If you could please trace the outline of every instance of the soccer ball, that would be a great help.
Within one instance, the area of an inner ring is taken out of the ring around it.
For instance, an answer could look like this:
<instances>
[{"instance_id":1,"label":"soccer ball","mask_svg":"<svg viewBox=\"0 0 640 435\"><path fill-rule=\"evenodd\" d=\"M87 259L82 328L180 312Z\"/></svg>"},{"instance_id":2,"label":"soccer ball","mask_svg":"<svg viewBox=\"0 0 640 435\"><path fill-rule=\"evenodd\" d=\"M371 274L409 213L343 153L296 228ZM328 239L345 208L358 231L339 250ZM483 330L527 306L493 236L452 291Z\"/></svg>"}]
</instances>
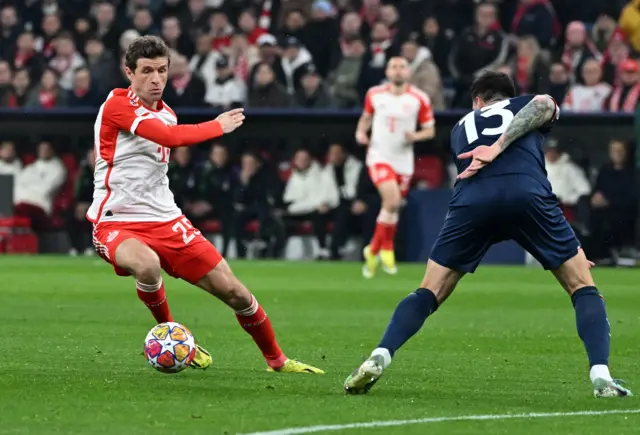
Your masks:
<instances>
[{"instance_id":1,"label":"soccer ball","mask_svg":"<svg viewBox=\"0 0 640 435\"><path fill-rule=\"evenodd\" d=\"M183 370L189 366L195 356L196 348L195 339L189 330L184 326L178 323L172 322L165 322L157 325L149 331L145 340L144 353L150 365L160 372L167 373L177 373Z\"/></svg>"}]
</instances>

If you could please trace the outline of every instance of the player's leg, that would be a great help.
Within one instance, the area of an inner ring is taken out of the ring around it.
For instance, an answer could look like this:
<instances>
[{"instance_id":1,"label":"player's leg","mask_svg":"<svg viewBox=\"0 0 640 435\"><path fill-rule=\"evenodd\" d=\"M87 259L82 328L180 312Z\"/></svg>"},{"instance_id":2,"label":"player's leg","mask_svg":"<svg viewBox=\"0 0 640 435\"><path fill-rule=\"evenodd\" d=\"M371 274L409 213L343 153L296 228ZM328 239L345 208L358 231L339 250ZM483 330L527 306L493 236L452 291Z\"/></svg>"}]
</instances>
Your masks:
<instances>
[{"instance_id":1,"label":"player's leg","mask_svg":"<svg viewBox=\"0 0 640 435\"><path fill-rule=\"evenodd\" d=\"M432 250L420 288L411 293L398 304L380 342L369 358L346 379L344 386L346 392L356 394L366 393L377 381L388 366L398 349L420 330L426 320L449 296L465 273L474 271L487 250L495 240L488 228L478 227L471 211L452 209Z\"/></svg>"},{"instance_id":2,"label":"player's leg","mask_svg":"<svg viewBox=\"0 0 640 435\"><path fill-rule=\"evenodd\" d=\"M375 273L380 258L387 273L393 274L397 273L394 251L394 242L402 199L402 194L397 175L390 166L377 164L370 167L370 175L381 197L381 208L377 219L373 237L369 244L364 249L363 253L365 260L363 271L363 276L370 279Z\"/></svg>"},{"instance_id":3,"label":"player's leg","mask_svg":"<svg viewBox=\"0 0 640 435\"><path fill-rule=\"evenodd\" d=\"M632 393L628 390L622 387L612 379L608 367L610 347L610 326L604 301L593 281L590 270L590 265L573 231L564 218L556 200L551 197L540 197L536 196L524 214L515 239L541 263L545 269L550 270L571 298L575 312L578 334L583 342L589 359L590 375L596 397L626 396Z\"/></svg>"},{"instance_id":4,"label":"player's leg","mask_svg":"<svg viewBox=\"0 0 640 435\"><path fill-rule=\"evenodd\" d=\"M215 266L202 278L197 281L196 285L218 298L235 311L237 320L242 328L251 336L263 355L271 371L290 373L322 373L324 371L298 361L288 359L279 346L270 319L255 297L241 282L234 274L225 260L221 258ZM201 257L199 262L204 261Z\"/></svg>"}]
</instances>

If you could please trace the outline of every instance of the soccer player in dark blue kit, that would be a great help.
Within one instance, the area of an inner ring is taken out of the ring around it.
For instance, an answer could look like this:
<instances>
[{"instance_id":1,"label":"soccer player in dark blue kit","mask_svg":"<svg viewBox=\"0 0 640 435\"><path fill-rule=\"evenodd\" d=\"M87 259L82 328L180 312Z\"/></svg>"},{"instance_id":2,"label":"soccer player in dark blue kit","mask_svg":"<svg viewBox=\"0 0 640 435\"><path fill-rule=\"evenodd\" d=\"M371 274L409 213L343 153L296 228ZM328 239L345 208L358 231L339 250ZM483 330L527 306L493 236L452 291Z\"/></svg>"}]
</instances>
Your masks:
<instances>
[{"instance_id":1,"label":"soccer player in dark blue kit","mask_svg":"<svg viewBox=\"0 0 640 435\"><path fill-rule=\"evenodd\" d=\"M574 233L564 217L546 176L543 149L545 135L559 117L559 108L550 96L542 95L517 97L512 80L506 74L488 71L479 76L472 85L473 110L458 122L451 132L451 147L459 173L444 225L432 249L421 286L399 303L379 344L368 359L345 380L345 392L359 394L368 392L389 365L396 351L412 337L447 298L465 273L473 273L490 246L503 240L514 240L533 255L546 269L551 271L571 298L575 311L578 333L585 346L590 366L590 376L596 397L618 397L631 396L631 392L612 378L609 372L610 328L604 301L595 285L590 272L591 263L587 260Z\"/></svg>"}]
</instances>

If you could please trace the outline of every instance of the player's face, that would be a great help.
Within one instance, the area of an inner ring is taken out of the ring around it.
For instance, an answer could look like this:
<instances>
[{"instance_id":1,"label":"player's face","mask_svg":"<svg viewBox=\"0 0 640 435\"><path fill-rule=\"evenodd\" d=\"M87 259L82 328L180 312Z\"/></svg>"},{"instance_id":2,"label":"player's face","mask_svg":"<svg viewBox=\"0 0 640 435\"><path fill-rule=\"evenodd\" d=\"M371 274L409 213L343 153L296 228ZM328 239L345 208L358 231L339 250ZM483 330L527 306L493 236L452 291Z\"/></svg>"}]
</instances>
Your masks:
<instances>
[{"instance_id":1,"label":"player's face","mask_svg":"<svg viewBox=\"0 0 640 435\"><path fill-rule=\"evenodd\" d=\"M386 72L387 79L397 86L404 85L408 81L410 74L409 66L405 59L398 58L394 58L389 61Z\"/></svg>"},{"instance_id":2,"label":"player's face","mask_svg":"<svg viewBox=\"0 0 640 435\"><path fill-rule=\"evenodd\" d=\"M169 61L167 57L153 58L155 59L142 58L138 59L135 71L131 71L127 66L126 71L127 76L131 82L132 86L136 93L143 101L150 102L154 102L158 101L162 98L162 94L167 82Z\"/></svg>"}]
</instances>

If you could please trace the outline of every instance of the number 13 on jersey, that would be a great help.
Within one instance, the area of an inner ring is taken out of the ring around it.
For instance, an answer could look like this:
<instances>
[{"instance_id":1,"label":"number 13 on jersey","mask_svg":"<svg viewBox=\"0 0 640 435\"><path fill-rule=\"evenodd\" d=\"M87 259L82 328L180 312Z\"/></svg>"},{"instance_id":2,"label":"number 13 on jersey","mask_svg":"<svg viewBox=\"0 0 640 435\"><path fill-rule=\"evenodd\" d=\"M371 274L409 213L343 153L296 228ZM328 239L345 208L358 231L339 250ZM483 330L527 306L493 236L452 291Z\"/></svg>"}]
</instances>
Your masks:
<instances>
[{"instance_id":1,"label":"number 13 on jersey","mask_svg":"<svg viewBox=\"0 0 640 435\"><path fill-rule=\"evenodd\" d=\"M514 118L514 113L507 109L510 103L508 99L485 107L480 110L480 116L484 118L490 118L498 116L501 118L500 123L497 127L484 129L479 133L485 136L499 136L504 132ZM476 141L479 137L476 124L476 111L472 111L465 116L459 123L464 125L467 143L471 144Z\"/></svg>"}]
</instances>

